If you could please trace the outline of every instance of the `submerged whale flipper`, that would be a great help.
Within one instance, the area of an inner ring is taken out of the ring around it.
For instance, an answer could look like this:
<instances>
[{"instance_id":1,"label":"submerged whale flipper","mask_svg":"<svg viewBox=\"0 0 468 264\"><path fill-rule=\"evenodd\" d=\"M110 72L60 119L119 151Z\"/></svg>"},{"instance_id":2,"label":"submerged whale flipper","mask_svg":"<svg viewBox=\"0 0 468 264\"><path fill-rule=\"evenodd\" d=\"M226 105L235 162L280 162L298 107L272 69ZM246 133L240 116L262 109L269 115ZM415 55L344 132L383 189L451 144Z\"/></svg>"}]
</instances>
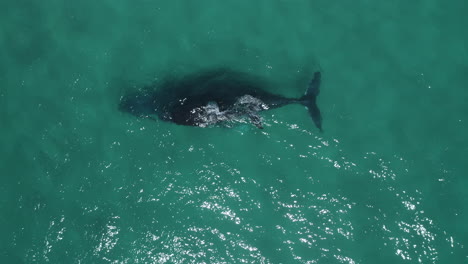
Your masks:
<instances>
[{"instance_id":1,"label":"submerged whale flipper","mask_svg":"<svg viewBox=\"0 0 468 264\"><path fill-rule=\"evenodd\" d=\"M309 84L308 88L306 92L303 97L300 98L300 102L307 108L309 113L315 124L320 131L322 131L322 119L320 111L316 103L316 99L320 91L321 76L321 72L315 72L313 78Z\"/></svg>"},{"instance_id":2,"label":"submerged whale flipper","mask_svg":"<svg viewBox=\"0 0 468 264\"><path fill-rule=\"evenodd\" d=\"M256 113L252 112L248 114L248 116L250 119L253 125L254 124L257 128L262 129L263 129L263 125L262 118Z\"/></svg>"}]
</instances>

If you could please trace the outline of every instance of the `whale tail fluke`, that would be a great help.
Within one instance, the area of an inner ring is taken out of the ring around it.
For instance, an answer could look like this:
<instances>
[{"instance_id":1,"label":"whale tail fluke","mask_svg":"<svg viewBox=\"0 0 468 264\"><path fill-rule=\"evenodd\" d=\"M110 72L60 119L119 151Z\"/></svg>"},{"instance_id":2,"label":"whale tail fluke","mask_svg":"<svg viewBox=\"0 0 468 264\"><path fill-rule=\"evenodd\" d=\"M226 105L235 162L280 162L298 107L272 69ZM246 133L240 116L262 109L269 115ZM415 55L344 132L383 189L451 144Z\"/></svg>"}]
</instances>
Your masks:
<instances>
[{"instance_id":1,"label":"whale tail fluke","mask_svg":"<svg viewBox=\"0 0 468 264\"><path fill-rule=\"evenodd\" d=\"M309 114L314 122L318 129L322 132L322 117L319 109L316 103L316 99L319 94L320 90L321 77L321 73L317 71L317 72L314 73L314 77L313 78L309 84L307 89L305 93L300 99L301 104L303 104L308 110Z\"/></svg>"}]
</instances>

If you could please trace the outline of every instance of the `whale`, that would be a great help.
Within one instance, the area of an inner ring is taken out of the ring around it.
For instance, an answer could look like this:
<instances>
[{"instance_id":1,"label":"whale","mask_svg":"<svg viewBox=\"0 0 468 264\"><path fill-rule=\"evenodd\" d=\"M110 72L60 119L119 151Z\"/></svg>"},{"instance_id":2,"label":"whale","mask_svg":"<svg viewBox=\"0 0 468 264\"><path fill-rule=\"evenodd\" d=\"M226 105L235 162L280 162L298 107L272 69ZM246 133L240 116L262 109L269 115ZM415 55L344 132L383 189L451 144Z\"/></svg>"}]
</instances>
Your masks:
<instances>
[{"instance_id":1,"label":"whale","mask_svg":"<svg viewBox=\"0 0 468 264\"><path fill-rule=\"evenodd\" d=\"M232 127L237 123L249 122L260 129L264 129L264 121L261 115L262 112L282 107L291 104L299 104L304 106L307 110L316 127L322 132L322 117L317 103L321 82L321 71L316 71L313 75L302 96L296 98L292 98L268 92L268 87L264 81L250 74L227 69L211 69L186 75L176 78L166 78L162 83L145 86L135 91L127 91L119 98L118 109L122 112L128 113L139 118L147 118L155 121L160 120L186 126L205 127L221 126Z\"/></svg>"}]
</instances>

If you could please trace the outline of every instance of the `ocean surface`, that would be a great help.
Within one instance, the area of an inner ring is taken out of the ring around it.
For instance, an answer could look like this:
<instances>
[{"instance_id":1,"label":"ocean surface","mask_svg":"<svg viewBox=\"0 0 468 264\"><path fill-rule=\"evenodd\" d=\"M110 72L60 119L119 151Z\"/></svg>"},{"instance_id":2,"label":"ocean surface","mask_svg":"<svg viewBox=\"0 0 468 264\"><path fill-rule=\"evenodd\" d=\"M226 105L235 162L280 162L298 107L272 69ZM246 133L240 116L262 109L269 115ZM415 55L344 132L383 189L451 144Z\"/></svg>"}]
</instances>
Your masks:
<instances>
[{"instance_id":1,"label":"ocean surface","mask_svg":"<svg viewBox=\"0 0 468 264\"><path fill-rule=\"evenodd\" d=\"M468 5L462 0L391 1L259 0L150 1L146 0L58 1L2 0L0 8L0 263L412 263L468 263L468 102ZM292 97L302 95L314 71L322 71L323 80L318 103L323 115L323 133L318 132L303 106L292 105L262 113L266 127L262 131L249 124L241 124L231 129L221 127L201 128L180 126L162 121L142 120L117 110L122 91L139 88L170 76L182 76L208 68L219 67L236 69L268 80L270 92Z\"/></svg>"}]
</instances>

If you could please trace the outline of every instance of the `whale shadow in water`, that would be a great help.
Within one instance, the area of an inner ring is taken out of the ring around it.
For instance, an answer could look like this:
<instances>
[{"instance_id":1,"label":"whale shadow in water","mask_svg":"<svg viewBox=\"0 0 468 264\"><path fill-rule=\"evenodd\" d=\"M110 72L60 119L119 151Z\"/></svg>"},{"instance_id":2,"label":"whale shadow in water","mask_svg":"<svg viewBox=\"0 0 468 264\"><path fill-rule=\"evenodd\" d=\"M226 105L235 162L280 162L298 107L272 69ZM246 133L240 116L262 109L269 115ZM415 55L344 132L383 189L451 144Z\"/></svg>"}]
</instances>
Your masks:
<instances>
[{"instance_id":1,"label":"whale shadow in water","mask_svg":"<svg viewBox=\"0 0 468 264\"><path fill-rule=\"evenodd\" d=\"M320 89L321 73L315 72L303 96L298 98L290 98L268 92L266 83L259 78L248 74L227 69L214 69L176 78L168 78L159 84L144 87L136 91L125 93L121 98L119 104L119 110L133 115L139 118L149 118L153 120L158 119L182 125L190 126L207 127L215 125L232 126L232 124L246 120L250 120L252 124L261 129L263 128L263 122L259 113L264 111L281 107L290 104L301 104L305 106L317 128L322 132L322 117L316 101Z\"/></svg>"}]
</instances>

